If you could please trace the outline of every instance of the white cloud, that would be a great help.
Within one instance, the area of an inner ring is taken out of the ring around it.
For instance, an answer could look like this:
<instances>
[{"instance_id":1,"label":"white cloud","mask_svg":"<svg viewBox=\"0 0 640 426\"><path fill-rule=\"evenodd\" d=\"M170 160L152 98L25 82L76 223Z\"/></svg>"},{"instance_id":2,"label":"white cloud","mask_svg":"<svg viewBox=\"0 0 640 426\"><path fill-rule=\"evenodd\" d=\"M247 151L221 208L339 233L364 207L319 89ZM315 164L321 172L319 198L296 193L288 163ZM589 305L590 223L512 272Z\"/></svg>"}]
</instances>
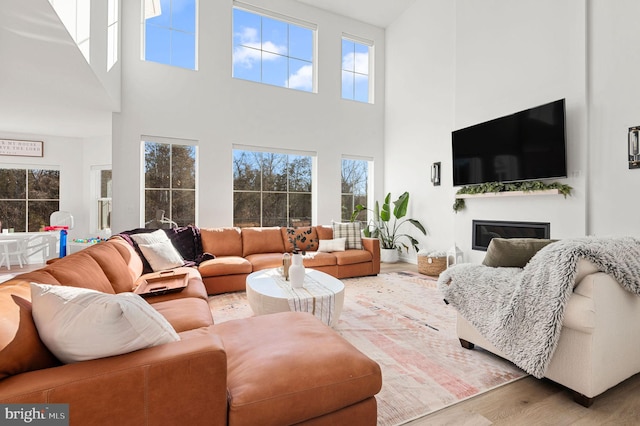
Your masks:
<instances>
[{"instance_id":1,"label":"white cloud","mask_svg":"<svg viewBox=\"0 0 640 426\"><path fill-rule=\"evenodd\" d=\"M363 70L368 70L369 64L369 59L367 53L355 53L351 52L343 56L342 69L347 70L355 70L359 72L363 72Z\"/></svg>"},{"instance_id":2,"label":"white cloud","mask_svg":"<svg viewBox=\"0 0 640 426\"><path fill-rule=\"evenodd\" d=\"M257 29L250 27L244 27L241 32L236 34L239 39L239 43L235 48L233 54L233 64L239 64L246 68L251 68L262 59L266 61L277 59L272 55L261 56L262 50L278 54L285 54L286 50L286 46L280 46L270 41L260 42Z\"/></svg>"},{"instance_id":3,"label":"white cloud","mask_svg":"<svg viewBox=\"0 0 640 426\"><path fill-rule=\"evenodd\" d=\"M311 91L313 87L313 69L312 65L304 65L289 77L288 81L286 86L290 88L302 90Z\"/></svg>"}]
</instances>

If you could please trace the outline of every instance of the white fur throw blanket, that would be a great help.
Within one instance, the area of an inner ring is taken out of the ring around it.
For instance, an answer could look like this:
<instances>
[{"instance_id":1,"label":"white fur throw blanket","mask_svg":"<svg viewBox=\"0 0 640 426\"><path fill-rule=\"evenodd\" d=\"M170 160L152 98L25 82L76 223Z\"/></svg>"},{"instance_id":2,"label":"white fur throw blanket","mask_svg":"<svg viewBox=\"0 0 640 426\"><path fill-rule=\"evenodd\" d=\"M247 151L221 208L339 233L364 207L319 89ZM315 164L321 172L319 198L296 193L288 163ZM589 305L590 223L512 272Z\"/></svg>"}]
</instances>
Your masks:
<instances>
[{"instance_id":1,"label":"white fur throw blanket","mask_svg":"<svg viewBox=\"0 0 640 426\"><path fill-rule=\"evenodd\" d=\"M557 344L562 326L566 304L573 290L578 260L584 258L597 266L598 270L609 274L627 290L640 295L640 239L631 237L609 238L586 237L588 238L561 240L546 246L537 253L524 268L497 268L473 264L463 264L455 265L440 275L438 286L446 301L455 307L460 315L476 327L478 331L518 366L539 379L543 377Z\"/></svg>"}]
</instances>

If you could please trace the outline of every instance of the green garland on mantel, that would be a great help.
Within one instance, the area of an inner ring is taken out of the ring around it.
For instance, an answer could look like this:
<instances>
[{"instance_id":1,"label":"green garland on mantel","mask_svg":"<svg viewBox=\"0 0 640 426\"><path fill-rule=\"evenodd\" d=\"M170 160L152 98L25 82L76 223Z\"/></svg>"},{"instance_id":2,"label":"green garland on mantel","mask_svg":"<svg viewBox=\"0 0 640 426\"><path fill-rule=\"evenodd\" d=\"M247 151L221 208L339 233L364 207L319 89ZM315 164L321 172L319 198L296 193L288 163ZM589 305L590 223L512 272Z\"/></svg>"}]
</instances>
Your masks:
<instances>
[{"instance_id":1,"label":"green garland on mantel","mask_svg":"<svg viewBox=\"0 0 640 426\"><path fill-rule=\"evenodd\" d=\"M568 185L555 182L549 184L539 181L527 181L523 182L505 183L495 182L491 182L477 185L465 186L461 188L457 191L456 195L465 194L474 194L495 193L515 191L531 192L548 190L553 189L557 189L565 198L570 195L573 188ZM456 213L466 207L465 200L461 198L456 198L452 208Z\"/></svg>"}]
</instances>

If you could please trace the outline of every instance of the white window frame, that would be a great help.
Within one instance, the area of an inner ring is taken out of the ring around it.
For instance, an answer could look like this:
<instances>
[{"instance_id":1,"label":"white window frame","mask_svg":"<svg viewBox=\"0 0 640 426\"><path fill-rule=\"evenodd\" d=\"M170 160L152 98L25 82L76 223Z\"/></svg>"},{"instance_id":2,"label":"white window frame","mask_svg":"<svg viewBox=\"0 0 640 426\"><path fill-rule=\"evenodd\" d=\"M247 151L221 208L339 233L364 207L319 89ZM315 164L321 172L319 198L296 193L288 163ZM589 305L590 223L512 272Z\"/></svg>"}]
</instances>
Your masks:
<instances>
[{"instance_id":1,"label":"white window frame","mask_svg":"<svg viewBox=\"0 0 640 426\"><path fill-rule=\"evenodd\" d=\"M318 25L310 22L248 4L237 1L233 1L233 9L238 9L268 18L277 20L306 29L311 30L312 34L312 87L311 91L302 90L281 86L272 86L275 87L281 87L302 92L311 93L318 93L318 52L317 39ZM273 85L260 81L244 80L271 86ZM232 57L233 55L233 33L231 39L232 47ZM233 75L233 56L232 58L232 77ZM232 31L235 29L232 21ZM287 55L287 59L291 58Z\"/></svg>"},{"instance_id":2,"label":"white window frame","mask_svg":"<svg viewBox=\"0 0 640 426\"><path fill-rule=\"evenodd\" d=\"M193 71L198 71L199 67L199 0L194 0L195 6L195 17L194 50L194 68L189 68L169 63L164 63L150 60L146 60L146 19L145 10L147 3L155 10L156 4L159 9L160 0L141 0L141 25L140 32L141 36L140 39L141 43L140 48L140 57L143 62L147 62L170 66ZM170 26L170 31L179 31L174 29Z\"/></svg>"},{"instance_id":3,"label":"white window frame","mask_svg":"<svg viewBox=\"0 0 640 426\"><path fill-rule=\"evenodd\" d=\"M344 40L367 46L369 47L368 56L368 102L364 102L351 98L346 98L340 97L344 100L348 100L356 102L374 104L375 102L375 77L374 73L375 65L375 45L374 41L347 33L342 33L341 42ZM343 53L341 47L341 71L345 71L350 72L350 71L342 69L342 61ZM342 89L342 79L341 81L341 91Z\"/></svg>"},{"instance_id":4,"label":"white window frame","mask_svg":"<svg viewBox=\"0 0 640 426\"><path fill-rule=\"evenodd\" d=\"M139 220L140 226L144 227L145 223L145 192L146 188L145 183L145 142L151 142L163 144L178 145L186 145L195 147L195 163L194 167L195 179L195 184L194 225L198 225L199 221L199 217L198 213L199 209L199 145L197 140L172 138L156 136L142 135L140 139L140 194L139 198L140 202L140 215Z\"/></svg>"}]
</instances>

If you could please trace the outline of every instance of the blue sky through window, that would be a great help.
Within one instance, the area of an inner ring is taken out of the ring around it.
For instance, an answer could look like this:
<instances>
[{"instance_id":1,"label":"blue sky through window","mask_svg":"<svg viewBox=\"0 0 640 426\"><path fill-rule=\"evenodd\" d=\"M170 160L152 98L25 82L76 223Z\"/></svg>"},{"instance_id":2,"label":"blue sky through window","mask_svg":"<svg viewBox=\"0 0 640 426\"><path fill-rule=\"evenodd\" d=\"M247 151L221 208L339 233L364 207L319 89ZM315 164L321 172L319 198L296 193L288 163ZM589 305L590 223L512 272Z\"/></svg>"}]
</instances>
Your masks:
<instances>
[{"instance_id":1,"label":"blue sky through window","mask_svg":"<svg viewBox=\"0 0 640 426\"><path fill-rule=\"evenodd\" d=\"M342 98L363 102L369 102L369 51L370 47L364 44L358 43L343 37L342 42Z\"/></svg>"},{"instance_id":2,"label":"blue sky through window","mask_svg":"<svg viewBox=\"0 0 640 426\"><path fill-rule=\"evenodd\" d=\"M196 0L160 0L160 13L145 20L145 60L196 70ZM149 16L151 11L146 10L144 15Z\"/></svg>"},{"instance_id":3,"label":"blue sky through window","mask_svg":"<svg viewBox=\"0 0 640 426\"><path fill-rule=\"evenodd\" d=\"M306 91L313 91L313 36L313 30L237 8L233 9L233 77L283 87Z\"/></svg>"}]
</instances>

